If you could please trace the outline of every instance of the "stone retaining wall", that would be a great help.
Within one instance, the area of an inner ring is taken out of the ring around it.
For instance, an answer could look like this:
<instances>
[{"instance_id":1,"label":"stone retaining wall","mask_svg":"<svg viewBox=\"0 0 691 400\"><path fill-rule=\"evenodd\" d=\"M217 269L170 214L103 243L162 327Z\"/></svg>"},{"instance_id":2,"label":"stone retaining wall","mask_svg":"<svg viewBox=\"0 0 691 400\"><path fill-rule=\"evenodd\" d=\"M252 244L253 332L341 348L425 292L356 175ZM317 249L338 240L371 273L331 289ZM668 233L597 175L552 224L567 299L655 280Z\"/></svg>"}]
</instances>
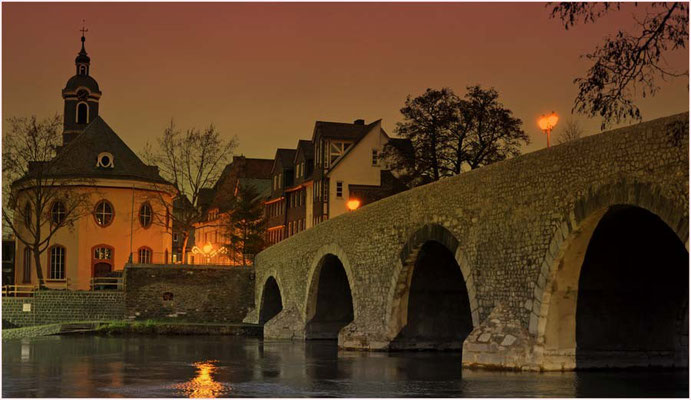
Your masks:
<instances>
[{"instance_id":1,"label":"stone retaining wall","mask_svg":"<svg viewBox=\"0 0 691 400\"><path fill-rule=\"evenodd\" d=\"M130 319L172 319L189 322L220 323L232 323L241 322L247 313L254 305L254 273L253 268L201 266L186 266L128 265L125 270L126 302L126 316Z\"/></svg>"},{"instance_id":2,"label":"stone retaining wall","mask_svg":"<svg viewBox=\"0 0 691 400\"><path fill-rule=\"evenodd\" d=\"M36 292L32 297L2 297L2 316L3 328L12 327L21 327L79 321L118 320L123 319L125 314L125 293L116 291L63 291L48 290Z\"/></svg>"}]
</instances>

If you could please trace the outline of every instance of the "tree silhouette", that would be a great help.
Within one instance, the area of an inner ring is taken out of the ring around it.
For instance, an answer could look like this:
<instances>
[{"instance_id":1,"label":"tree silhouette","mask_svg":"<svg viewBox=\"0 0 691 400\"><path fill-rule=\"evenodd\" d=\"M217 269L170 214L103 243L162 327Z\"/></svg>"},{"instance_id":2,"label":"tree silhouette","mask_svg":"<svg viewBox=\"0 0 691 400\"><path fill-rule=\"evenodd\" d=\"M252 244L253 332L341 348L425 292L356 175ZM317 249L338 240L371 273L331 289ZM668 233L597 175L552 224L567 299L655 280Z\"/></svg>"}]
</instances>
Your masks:
<instances>
[{"instance_id":1,"label":"tree silhouette","mask_svg":"<svg viewBox=\"0 0 691 400\"><path fill-rule=\"evenodd\" d=\"M583 56L593 62L585 77L574 79L579 89L573 108L577 112L593 117L600 116L602 120L601 128L605 129L610 123L618 123L628 119L642 120L639 108L634 103L634 96L639 93L644 97L655 94L659 88L655 81L673 77L688 76L688 70L680 72L668 70L663 57L670 51L686 48L688 39L689 14L688 3L679 2L669 3L655 2L657 3L633 3L634 6L646 7L645 14L641 20L634 18L640 30L632 34L621 30L613 37L608 37L590 53ZM552 6L551 18L560 18L567 30L580 23L593 23L606 14L621 9L621 3L607 3L563 2Z\"/></svg>"},{"instance_id":2,"label":"tree silhouette","mask_svg":"<svg viewBox=\"0 0 691 400\"><path fill-rule=\"evenodd\" d=\"M248 259L253 260L254 256L264 248L264 240L266 228L266 221L263 214L264 208L262 199L253 185L238 185L237 194L229 200L226 233L229 239L228 250L232 258L240 257L243 266L247 264Z\"/></svg>"},{"instance_id":3,"label":"tree silhouette","mask_svg":"<svg viewBox=\"0 0 691 400\"><path fill-rule=\"evenodd\" d=\"M557 139L558 144L562 144L571 141L579 139L583 136L584 132L582 127L577 121L573 119L566 120L566 122Z\"/></svg>"},{"instance_id":4,"label":"tree silhouette","mask_svg":"<svg viewBox=\"0 0 691 400\"><path fill-rule=\"evenodd\" d=\"M91 193L76 189L75 186L90 186L93 180L82 178L73 179L53 174L57 151L61 141L61 132L62 118L58 115L40 120L35 115L28 118L13 117L8 119L9 127L3 134L2 158L3 194L3 224L10 228L16 237L32 254L39 287L43 288L45 284L40 255L49 248L54 235L63 228L72 229L75 223L83 216L91 213Z\"/></svg>"},{"instance_id":5,"label":"tree silhouette","mask_svg":"<svg viewBox=\"0 0 691 400\"><path fill-rule=\"evenodd\" d=\"M498 92L492 88L483 89L478 85L468 87L465 95L461 100L449 87L439 90L429 89L423 94L415 98L407 97L405 106L401 110L405 120L397 125L396 133L407 141L403 142L392 140L384 147L383 156L389 168L404 180L414 186L438 180L444 177L460 174L465 170L472 169L508 158L519 154L521 145L529 142L529 138L521 128L522 122L500 103Z\"/></svg>"},{"instance_id":6,"label":"tree silhouette","mask_svg":"<svg viewBox=\"0 0 691 400\"><path fill-rule=\"evenodd\" d=\"M178 205L172 210L170 204L160 195L158 199L163 207L167 210L165 219L157 214L154 218L154 222L167 225L167 218L170 217L177 231L183 235L182 259L186 260L186 248L195 223L200 222L204 215L204 201L200 195L204 189L210 189L217 181L237 145L236 136L229 139L222 138L220 133L212 124L202 130L194 128L189 129L184 132L180 131L171 119L170 124L156 141L157 147L153 148L151 144L147 142L142 157L148 164L158 166L162 177L173 184L179 191L178 198L172 203Z\"/></svg>"}]
</instances>

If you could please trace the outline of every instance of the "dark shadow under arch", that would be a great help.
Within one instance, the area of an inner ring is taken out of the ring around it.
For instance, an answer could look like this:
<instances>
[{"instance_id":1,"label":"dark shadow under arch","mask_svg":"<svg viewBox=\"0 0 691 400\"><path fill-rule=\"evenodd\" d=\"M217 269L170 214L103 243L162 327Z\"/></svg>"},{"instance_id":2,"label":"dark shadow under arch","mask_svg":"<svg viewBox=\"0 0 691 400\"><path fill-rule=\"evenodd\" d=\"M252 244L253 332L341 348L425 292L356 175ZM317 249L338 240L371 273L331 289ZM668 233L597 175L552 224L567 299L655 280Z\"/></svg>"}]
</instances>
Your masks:
<instances>
[{"instance_id":1,"label":"dark shadow under arch","mask_svg":"<svg viewBox=\"0 0 691 400\"><path fill-rule=\"evenodd\" d=\"M348 324L353 321L354 316L351 290L346 272L339 258L329 253L319 263L314 276L318 281L316 285L316 293L311 294L314 298L307 301L314 301L314 314L307 324L306 329L306 339L337 339L341 329Z\"/></svg>"},{"instance_id":2,"label":"dark shadow under arch","mask_svg":"<svg viewBox=\"0 0 691 400\"><path fill-rule=\"evenodd\" d=\"M390 350L460 350L465 339L473 328L473 324L469 296L461 269L455 259L453 252L445 245L435 240L429 240L420 246L415 258L407 298L407 309L405 313L405 324L390 346Z\"/></svg>"},{"instance_id":3,"label":"dark shadow under arch","mask_svg":"<svg viewBox=\"0 0 691 400\"><path fill-rule=\"evenodd\" d=\"M278 284L274 277L269 277L266 281L262 293L261 306L260 308L259 323L263 325L279 313L283 308L282 298Z\"/></svg>"},{"instance_id":4,"label":"dark shadow under arch","mask_svg":"<svg viewBox=\"0 0 691 400\"><path fill-rule=\"evenodd\" d=\"M688 296L689 262L687 251L675 232L656 215L639 207L627 206L611 206L598 223L589 241L578 280L578 295L576 307L576 369L596 368L660 366L664 367L679 366L677 360L685 360L688 366Z\"/></svg>"}]
</instances>

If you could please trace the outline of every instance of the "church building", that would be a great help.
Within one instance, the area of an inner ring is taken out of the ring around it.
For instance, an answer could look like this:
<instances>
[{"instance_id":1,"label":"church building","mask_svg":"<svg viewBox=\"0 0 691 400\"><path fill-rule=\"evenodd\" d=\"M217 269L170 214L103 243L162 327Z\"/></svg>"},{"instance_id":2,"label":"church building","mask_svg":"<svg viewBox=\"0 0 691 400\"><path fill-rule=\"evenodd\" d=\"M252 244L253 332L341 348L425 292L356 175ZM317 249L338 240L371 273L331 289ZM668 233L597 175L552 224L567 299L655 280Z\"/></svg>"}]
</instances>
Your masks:
<instances>
[{"instance_id":1,"label":"church building","mask_svg":"<svg viewBox=\"0 0 691 400\"><path fill-rule=\"evenodd\" d=\"M177 193L176 189L159 175L157 167L146 165L122 140L99 115L99 103L102 93L90 70L90 59L84 47L85 38L82 34L82 47L75 61L75 75L70 78L62 92L64 103L64 126L61 145L57 148L55 156L41 171L40 179L50 178L55 190L68 190L88 198L86 211L70 226L60 227L51 238L49 246L41 255L41 269L47 288L65 288L73 290L90 290L94 278L108 276L123 269L127 263L168 263L172 242L172 200ZM32 251L16 238L15 284L38 285L38 280ZM28 173L13 183L11 189L17 193L17 207L31 207L27 193L39 179L30 167ZM56 196L47 213L51 223L59 224L65 213L65 206L60 196ZM15 213L15 226L20 236L22 229L28 229L28 222L21 221L17 215L26 213Z\"/></svg>"}]
</instances>

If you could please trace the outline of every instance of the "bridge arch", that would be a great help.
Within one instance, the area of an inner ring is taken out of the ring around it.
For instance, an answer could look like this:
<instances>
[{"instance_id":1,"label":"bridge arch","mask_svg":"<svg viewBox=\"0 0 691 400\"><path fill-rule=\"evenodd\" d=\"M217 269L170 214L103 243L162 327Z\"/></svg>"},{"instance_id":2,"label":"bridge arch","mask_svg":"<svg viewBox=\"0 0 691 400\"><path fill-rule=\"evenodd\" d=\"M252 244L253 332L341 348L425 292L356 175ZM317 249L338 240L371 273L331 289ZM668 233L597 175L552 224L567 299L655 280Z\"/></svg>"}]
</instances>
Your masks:
<instances>
[{"instance_id":1,"label":"bridge arch","mask_svg":"<svg viewBox=\"0 0 691 400\"><path fill-rule=\"evenodd\" d=\"M554 235L537 281L529 329L544 350L543 367L547 369L647 366L688 366L688 322L688 273L688 216L685 205L670 201L654 185L632 181L621 181L592 189L575 203L561 227ZM637 252L635 257L625 256L632 248Z\"/></svg>"},{"instance_id":2,"label":"bridge arch","mask_svg":"<svg viewBox=\"0 0 691 400\"><path fill-rule=\"evenodd\" d=\"M284 302L279 283L275 277L278 275L274 274L268 276L265 280L260 294L259 323L263 325L274 317L284 309Z\"/></svg>"},{"instance_id":3,"label":"bridge arch","mask_svg":"<svg viewBox=\"0 0 691 400\"><path fill-rule=\"evenodd\" d=\"M337 339L341 329L353 321L356 317L357 308L355 304L357 298L355 288L353 284L354 279L351 265L345 252L336 243L321 247L317 252L310 267L306 288L304 313L305 329L305 339Z\"/></svg>"},{"instance_id":4,"label":"bridge arch","mask_svg":"<svg viewBox=\"0 0 691 400\"><path fill-rule=\"evenodd\" d=\"M464 339L479 322L475 287L470 266L457 238L448 229L438 224L426 224L412 234L400 251L392 279L387 308L388 335L392 340L390 349L428 348L433 349L460 349Z\"/></svg>"}]
</instances>

